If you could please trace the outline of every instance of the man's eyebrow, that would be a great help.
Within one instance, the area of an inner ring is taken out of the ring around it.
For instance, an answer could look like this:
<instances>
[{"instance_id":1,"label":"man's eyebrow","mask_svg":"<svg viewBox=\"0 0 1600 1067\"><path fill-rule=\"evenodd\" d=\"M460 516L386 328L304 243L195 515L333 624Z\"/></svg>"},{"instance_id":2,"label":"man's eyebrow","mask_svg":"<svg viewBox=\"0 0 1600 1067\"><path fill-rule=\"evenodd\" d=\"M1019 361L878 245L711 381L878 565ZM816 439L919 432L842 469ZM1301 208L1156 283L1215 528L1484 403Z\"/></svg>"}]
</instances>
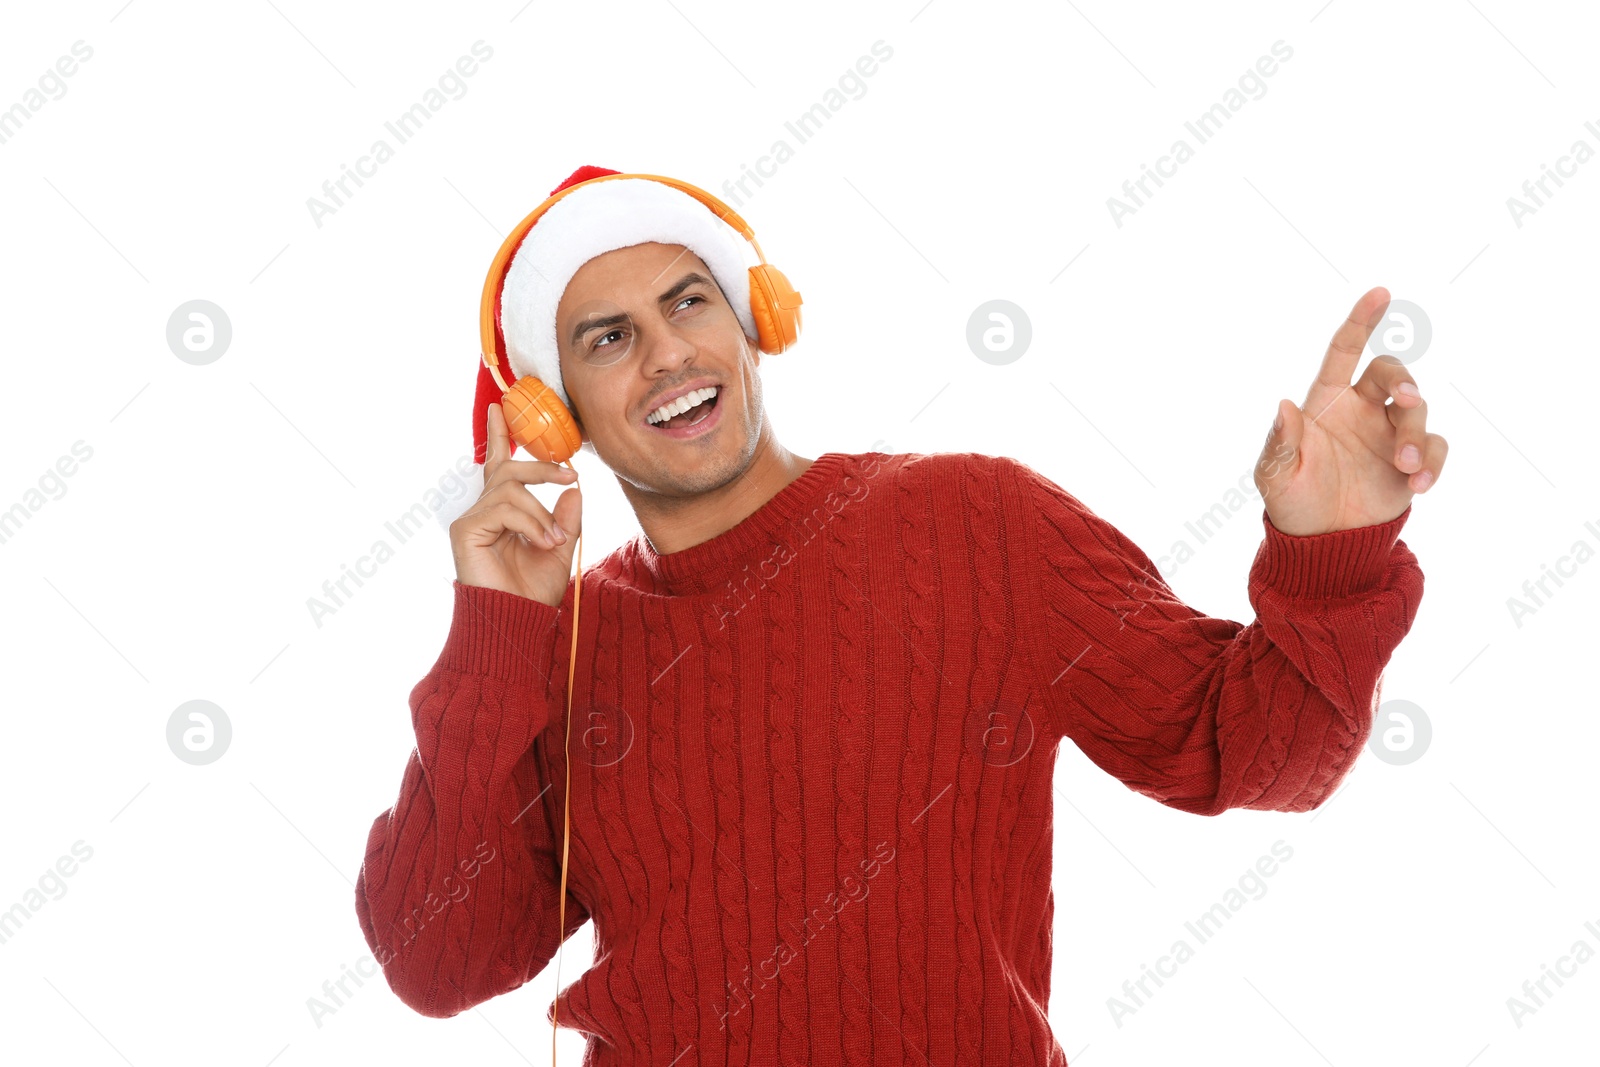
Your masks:
<instances>
[{"instance_id":1,"label":"man's eyebrow","mask_svg":"<svg viewBox=\"0 0 1600 1067\"><path fill-rule=\"evenodd\" d=\"M619 325L629 321L629 317L625 312L614 315L582 320L576 324L571 336L571 344L576 346L588 330ZM666 302L676 297L689 287L696 284L710 285L714 284L710 279L697 272L690 272L682 277L673 286L658 297L658 303Z\"/></svg>"},{"instance_id":2,"label":"man's eyebrow","mask_svg":"<svg viewBox=\"0 0 1600 1067\"><path fill-rule=\"evenodd\" d=\"M658 302L665 302L676 297L691 285L698 284L712 285L711 280L696 272L691 272L683 276L672 288L658 296Z\"/></svg>"},{"instance_id":3,"label":"man's eyebrow","mask_svg":"<svg viewBox=\"0 0 1600 1067\"><path fill-rule=\"evenodd\" d=\"M575 326L570 339L572 345L577 346L585 334L592 329L605 328L629 322L629 317L625 312L599 318L589 318L580 320Z\"/></svg>"}]
</instances>

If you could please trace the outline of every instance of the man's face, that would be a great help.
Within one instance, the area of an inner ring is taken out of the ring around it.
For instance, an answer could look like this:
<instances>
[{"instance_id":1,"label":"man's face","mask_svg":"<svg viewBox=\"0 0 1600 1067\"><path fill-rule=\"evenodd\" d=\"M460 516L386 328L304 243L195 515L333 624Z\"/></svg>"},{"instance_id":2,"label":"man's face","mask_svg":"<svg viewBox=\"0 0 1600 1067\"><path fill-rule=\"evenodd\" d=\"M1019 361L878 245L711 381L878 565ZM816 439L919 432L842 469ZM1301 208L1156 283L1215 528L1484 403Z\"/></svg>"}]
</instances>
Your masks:
<instances>
[{"instance_id":1,"label":"man's face","mask_svg":"<svg viewBox=\"0 0 1600 1067\"><path fill-rule=\"evenodd\" d=\"M580 426L602 460L620 479L644 490L671 497L693 496L721 486L742 475L756 453L763 422L757 341L747 336L704 262L683 246L647 243L612 251L586 262L570 281L557 308L557 336L564 384ZM666 425L654 414L666 401L712 386L717 394Z\"/></svg>"}]
</instances>

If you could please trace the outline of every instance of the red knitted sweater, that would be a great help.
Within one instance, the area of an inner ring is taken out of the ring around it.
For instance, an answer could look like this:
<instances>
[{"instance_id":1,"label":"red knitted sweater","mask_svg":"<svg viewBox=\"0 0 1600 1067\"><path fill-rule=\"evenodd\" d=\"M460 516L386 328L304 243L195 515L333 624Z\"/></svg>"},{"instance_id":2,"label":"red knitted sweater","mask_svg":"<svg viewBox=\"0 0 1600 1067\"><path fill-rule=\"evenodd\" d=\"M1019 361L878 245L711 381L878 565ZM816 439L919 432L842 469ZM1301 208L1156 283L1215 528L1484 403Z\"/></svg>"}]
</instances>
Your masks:
<instances>
[{"instance_id":1,"label":"red knitted sweater","mask_svg":"<svg viewBox=\"0 0 1600 1067\"><path fill-rule=\"evenodd\" d=\"M1233 807L1305 812L1329 798L1367 741L1383 668L1417 612L1424 575L1398 534L1410 511L1382 524L1306 538L1281 534L1270 523L1249 574L1251 625L1206 616L1179 601L1142 550L1075 498L1019 461L973 454L826 454L732 530L682 551L660 556L640 534L584 574L570 758L563 757L572 585L561 607L456 582L453 620L441 656L409 696L416 738L395 805L373 823L356 894L360 925L393 991L417 1012L443 1018L518 987L545 969L563 939L592 917L595 965L559 992L559 1022L588 1034L586 1064L1059 1065L1067 1062L1047 1023L1052 941L1052 774L1061 737L1132 789L1180 810L1211 816ZM572 823L566 930L556 930L563 791L570 765Z\"/></svg>"}]
</instances>

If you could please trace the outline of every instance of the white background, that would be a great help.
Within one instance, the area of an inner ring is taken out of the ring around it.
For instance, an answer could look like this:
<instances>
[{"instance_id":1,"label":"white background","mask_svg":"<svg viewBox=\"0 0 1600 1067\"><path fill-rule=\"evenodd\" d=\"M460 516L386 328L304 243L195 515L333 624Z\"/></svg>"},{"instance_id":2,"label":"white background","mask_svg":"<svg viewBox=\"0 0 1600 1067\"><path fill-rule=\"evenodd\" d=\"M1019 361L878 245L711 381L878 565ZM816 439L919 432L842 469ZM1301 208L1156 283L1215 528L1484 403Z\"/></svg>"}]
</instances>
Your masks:
<instances>
[{"instance_id":1,"label":"white background","mask_svg":"<svg viewBox=\"0 0 1600 1067\"><path fill-rule=\"evenodd\" d=\"M439 653L448 623L452 566L444 531L426 528L318 627L306 605L468 450L482 274L505 233L579 164L672 175L719 193L783 137L795 151L739 208L805 298L805 342L763 365L768 411L792 451L968 451L1017 457L1063 485L1158 558L1184 538L1198 555L1167 575L1180 596L1208 614L1249 621L1245 574L1262 536L1256 500L1201 547L1187 531L1254 463L1279 397L1301 402L1334 328L1372 284L1427 310L1434 342L1411 366L1451 460L1402 533L1427 575L1420 615L1386 670L1383 696L1423 707L1434 735L1422 758L1397 767L1364 752L1344 789L1315 814L1183 815L1131 792L1063 744L1057 777L1053 1025L1073 1064L1492 1065L1594 1062L1600 960L1585 965L1518 1027L1505 1002L1600 924L1595 836L1596 696L1577 676L1595 645L1600 563L1589 560L1518 626L1506 603L1581 540L1600 548L1593 439L1598 160L1587 163L1518 227L1506 201L1600 124L1595 12L1586 5L1475 1L1150 4L621 2L604 7L519 0L447 5L110 0L10 9L0 41L0 109L13 105L80 39L94 54L0 149L6 359L0 510L18 503L80 439L93 453L0 549L0 594L8 607L0 910L19 902L78 840L94 853L0 950L0 1057L15 1063L135 1064L540 1063L549 1053L553 966L526 987L445 1022L412 1014L375 978L317 1024L306 1002L366 954L352 892L371 819L393 802L412 740L406 695ZM1294 856L1151 1000L1117 1025L1106 1005L1281 838ZM1281 40L1294 55L1139 211L1116 226L1105 204ZM481 38L494 56L320 228L305 206ZM218 763L190 767L166 747L167 718L192 698L224 708L234 737ZM964 340L972 309L999 297L1026 309L1033 343L1004 367L979 361ZM166 344L167 317L193 298L224 308L234 339L214 364L181 363ZM638 530L613 480L584 452L589 564ZM881 39L894 53L805 145L785 130ZM588 932L565 952L563 986L588 966ZM577 1063L582 1039L561 1034L562 1062Z\"/></svg>"}]
</instances>

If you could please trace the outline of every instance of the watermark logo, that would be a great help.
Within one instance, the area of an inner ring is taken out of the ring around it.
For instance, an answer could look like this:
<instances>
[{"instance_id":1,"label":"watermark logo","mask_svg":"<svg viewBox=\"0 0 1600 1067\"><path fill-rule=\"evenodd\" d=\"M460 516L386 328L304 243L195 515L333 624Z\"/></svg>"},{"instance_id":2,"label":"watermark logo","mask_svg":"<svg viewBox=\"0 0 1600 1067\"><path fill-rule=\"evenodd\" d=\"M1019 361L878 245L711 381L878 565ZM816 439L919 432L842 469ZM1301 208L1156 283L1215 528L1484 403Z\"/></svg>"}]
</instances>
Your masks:
<instances>
[{"instance_id":1,"label":"watermark logo","mask_svg":"<svg viewBox=\"0 0 1600 1067\"><path fill-rule=\"evenodd\" d=\"M1403 364L1410 364L1421 358L1432 342L1431 320L1419 305L1407 300L1391 300L1383 319L1376 325L1366 344L1369 352L1373 356L1392 355Z\"/></svg>"},{"instance_id":2,"label":"watermark logo","mask_svg":"<svg viewBox=\"0 0 1600 1067\"><path fill-rule=\"evenodd\" d=\"M181 704L168 719L166 730L167 741L172 753L185 763L198 766L213 763L224 755L231 743L231 723L226 713L217 705L209 701L197 699Z\"/></svg>"},{"instance_id":3,"label":"watermark logo","mask_svg":"<svg viewBox=\"0 0 1600 1067\"><path fill-rule=\"evenodd\" d=\"M592 767L601 768L612 766L621 761L631 750L635 735L633 717L624 709L606 704L591 706L586 712L577 732L580 756Z\"/></svg>"},{"instance_id":4,"label":"watermark logo","mask_svg":"<svg viewBox=\"0 0 1600 1067\"><path fill-rule=\"evenodd\" d=\"M1025 698L1021 707L1002 702L980 714L975 712L966 718L969 749L980 753L985 764L997 767L1009 767L1019 762L1030 753L1036 734L1035 723Z\"/></svg>"},{"instance_id":5,"label":"watermark logo","mask_svg":"<svg viewBox=\"0 0 1600 1067\"><path fill-rule=\"evenodd\" d=\"M174 310L168 320L166 328L167 343L172 352L181 360L192 365L207 365L221 358L231 343L231 322L225 311L213 302L198 299L186 302Z\"/></svg>"},{"instance_id":6,"label":"watermark logo","mask_svg":"<svg viewBox=\"0 0 1600 1067\"><path fill-rule=\"evenodd\" d=\"M1400 766L1415 762L1423 756L1431 744L1431 722L1422 708L1413 702L1398 699L1383 702L1376 712L1367 747L1380 760L1388 764Z\"/></svg>"},{"instance_id":7,"label":"watermark logo","mask_svg":"<svg viewBox=\"0 0 1600 1067\"><path fill-rule=\"evenodd\" d=\"M1006 365L1019 360L1031 344L1031 321L1025 311L1015 303L1001 299L994 299L979 305L969 317L966 328L966 338L970 349L981 360L992 365Z\"/></svg>"}]
</instances>

